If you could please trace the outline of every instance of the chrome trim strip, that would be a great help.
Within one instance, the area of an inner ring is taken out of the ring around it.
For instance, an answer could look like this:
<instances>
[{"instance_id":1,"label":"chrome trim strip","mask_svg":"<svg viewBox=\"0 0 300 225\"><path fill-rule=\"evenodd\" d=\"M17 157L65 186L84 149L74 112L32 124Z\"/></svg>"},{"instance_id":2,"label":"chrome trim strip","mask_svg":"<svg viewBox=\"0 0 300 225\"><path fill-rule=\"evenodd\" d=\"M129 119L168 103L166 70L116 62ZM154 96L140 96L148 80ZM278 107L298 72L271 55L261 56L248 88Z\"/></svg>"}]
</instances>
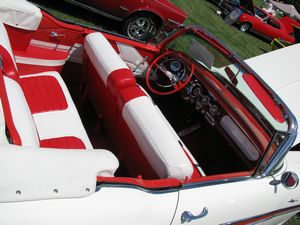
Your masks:
<instances>
[{"instance_id":1,"label":"chrome trim strip","mask_svg":"<svg viewBox=\"0 0 300 225\"><path fill-rule=\"evenodd\" d=\"M227 179L219 180L208 181L192 183L184 184L174 187L154 188L149 188L141 186L137 186L136 184L124 183L117 183L101 181L96 186L96 191L98 191L103 187L108 187L127 188L138 189L142 191L155 194L171 192L182 190L185 190L193 188L203 187L215 185L219 185L223 184L232 183L249 180L253 180L256 178L249 176L245 176L243 177L231 178Z\"/></svg>"},{"instance_id":2,"label":"chrome trim strip","mask_svg":"<svg viewBox=\"0 0 300 225\"><path fill-rule=\"evenodd\" d=\"M187 189L203 187L215 185L220 185L225 184L232 183L249 180L255 180L255 178L251 176L243 176L245 177L229 178L230 179L217 180L201 182L193 183L183 184L182 186L182 190L187 190Z\"/></svg>"},{"instance_id":3,"label":"chrome trim strip","mask_svg":"<svg viewBox=\"0 0 300 225\"><path fill-rule=\"evenodd\" d=\"M154 194L161 194L175 192L179 192L179 191L181 188L181 186L176 187L159 189L160 188L154 189L148 189L144 187L135 185L134 184L116 183L107 183L103 182L103 183L98 184L97 183L95 192L100 191L102 187L103 188L110 188L108 187L115 188L126 188L139 190L147 193Z\"/></svg>"},{"instance_id":4,"label":"chrome trim strip","mask_svg":"<svg viewBox=\"0 0 300 225\"><path fill-rule=\"evenodd\" d=\"M253 220L268 216L267 218L263 218L263 219L251 222L250 224L256 224L259 222L263 222L271 219L277 216L279 216L296 211L300 210L300 205L296 205L296 206L289 207L272 211L267 213L262 214L255 216L250 217L239 220L237 220L220 224L221 225L232 225L236 224L243 223L243 224L249 220Z\"/></svg>"},{"instance_id":5,"label":"chrome trim strip","mask_svg":"<svg viewBox=\"0 0 300 225\"><path fill-rule=\"evenodd\" d=\"M87 5L74 0L65 0L65 1L78 6L86 9L93 12L101 15L116 21L120 21L119 22L123 20L123 19L112 15L103 11L99 10Z\"/></svg>"},{"instance_id":6,"label":"chrome trim strip","mask_svg":"<svg viewBox=\"0 0 300 225\"><path fill-rule=\"evenodd\" d=\"M269 176L270 176L274 170L284 158L288 152L291 148L297 136L298 123L294 115L293 114L281 98L266 84L266 85L272 93L275 98L275 101L281 104L287 116L289 127L288 131L286 133L290 135L285 139L283 143L281 143L276 152L272 157L270 161L266 167L263 170L261 174L256 174L254 175L258 178ZM257 77L262 80L259 76Z\"/></svg>"},{"instance_id":7,"label":"chrome trim strip","mask_svg":"<svg viewBox=\"0 0 300 225\"><path fill-rule=\"evenodd\" d=\"M121 5L120 4L119 8L124 11L128 12L129 10L129 9Z\"/></svg>"}]
</instances>

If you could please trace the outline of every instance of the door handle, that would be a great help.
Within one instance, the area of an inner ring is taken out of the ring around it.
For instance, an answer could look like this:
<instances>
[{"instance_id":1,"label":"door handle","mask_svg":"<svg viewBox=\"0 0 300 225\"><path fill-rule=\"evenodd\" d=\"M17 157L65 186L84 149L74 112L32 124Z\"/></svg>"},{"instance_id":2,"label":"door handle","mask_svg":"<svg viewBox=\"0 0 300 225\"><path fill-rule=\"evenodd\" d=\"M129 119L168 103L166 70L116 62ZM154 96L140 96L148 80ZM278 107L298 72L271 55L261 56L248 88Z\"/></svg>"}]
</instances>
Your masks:
<instances>
[{"instance_id":1,"label":"door handle","mask_svg":"<svg viewBox=\"0 0 300 225\"><path fill-rule=\"evenodd\" d=\"M182 224L186 222L188 223L192 221L193 220L199 219L207 215L208 214L208 210L205 206L202 211L199 215L194 216L190 211L184 211L181 216L181 222Z\"/></svg>"},{"instance_id":2,"label":"door handle","mask_svg":"<svg viewBox=\"0 0 300 225\"><path fill-rule=\"evenodd\" d=\"M65 34L58 34L57 32L53 31L50 32L50 37L52 38L65 37Z\"/></svg>"}]
</instances>

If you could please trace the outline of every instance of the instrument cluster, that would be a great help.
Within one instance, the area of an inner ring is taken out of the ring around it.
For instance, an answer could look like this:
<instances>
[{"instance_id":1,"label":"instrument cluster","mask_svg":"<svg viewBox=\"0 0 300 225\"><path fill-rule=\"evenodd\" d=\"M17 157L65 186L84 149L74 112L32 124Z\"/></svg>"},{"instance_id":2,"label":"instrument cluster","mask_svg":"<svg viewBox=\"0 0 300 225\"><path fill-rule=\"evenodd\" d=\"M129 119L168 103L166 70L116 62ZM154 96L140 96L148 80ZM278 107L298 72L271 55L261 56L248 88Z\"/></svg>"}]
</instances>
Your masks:
<instances>
[{"instance_id":1,"label":"instrument cluster","mask_svg":"<svg viewBox=\"0 0 300 225\"><path fill-rule=\"evenodd\" d=\"M183 94L183 98L187 101L191 103L195 106L196 110L202 113L207 121L213 126L214 126L217 120L217 119L221 114L221 108L215 99L215 97L201 84L197 78L193 78L185 88L185 92Z\"/></svg>"}]
</instances>

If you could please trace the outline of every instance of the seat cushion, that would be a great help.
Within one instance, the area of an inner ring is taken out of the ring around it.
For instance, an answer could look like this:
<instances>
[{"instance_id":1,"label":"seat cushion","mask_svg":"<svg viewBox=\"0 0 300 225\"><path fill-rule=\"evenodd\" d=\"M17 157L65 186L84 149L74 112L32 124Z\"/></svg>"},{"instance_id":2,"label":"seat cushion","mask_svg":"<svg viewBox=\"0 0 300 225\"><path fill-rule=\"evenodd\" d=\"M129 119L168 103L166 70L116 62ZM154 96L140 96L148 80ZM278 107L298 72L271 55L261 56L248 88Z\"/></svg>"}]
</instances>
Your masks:
<instances>
[{"instance_id":1,"label":"seat cushion","mask_svg":"<svg viewBox=\"0 0 300 225\"><path fill-rule=\"evenodd\" d=\"M42 75L24 76L20 79L23 91L24 91L26 98L28 104L32 113L49 112L47 111L66 110L68 106L63 89L62 89L61 85L56 77L52 75L51 71L48 76L47 73L43 73Z\"/></svg>"},{"instance_id":2,"label":"seat cushion","mask_svg":"<svg viewBox=\"0 0 300 225\"><path fill-rule=\"evenodd\" d=\"M86 147L82 140L78 138L70 136L65 136L67 137L61 137L49 139L41 140L40 143L40 147L49 148L53 148L72 149L85 149Z\"/></svg>"},{"instance_id":3,"label":"seat cushion","mask_svg":"<svg viewBox=\"0 0 300 225\"><path fill-rule=\"evenodd\" d=\"M151 99L147 96L140 96L129 101L123 106L122 115L130 130L134 136L141 150L153 168L160 178L175 178L183 180L192 176L194 168L192 164L179 143L179 139L175 136L170 128L171 127L163 117L162 119L162 115L154 105Z\"/></svg>"},{"instance_id":4,"label":"seat cushion","mask_svg":"<svg viewBox=\"0 0 300 225\"><path fill-rule=\"evenodd\" d=\"M91 149L93 148L75 106L70 94L66 86L59 73L54 71L40 73L20 76L20 81L33 116L34 121L40 138L41 144L46 147L67 148L72 148ZM81 143L77 140L81 140Z\"/></svg>"}]
</instances>

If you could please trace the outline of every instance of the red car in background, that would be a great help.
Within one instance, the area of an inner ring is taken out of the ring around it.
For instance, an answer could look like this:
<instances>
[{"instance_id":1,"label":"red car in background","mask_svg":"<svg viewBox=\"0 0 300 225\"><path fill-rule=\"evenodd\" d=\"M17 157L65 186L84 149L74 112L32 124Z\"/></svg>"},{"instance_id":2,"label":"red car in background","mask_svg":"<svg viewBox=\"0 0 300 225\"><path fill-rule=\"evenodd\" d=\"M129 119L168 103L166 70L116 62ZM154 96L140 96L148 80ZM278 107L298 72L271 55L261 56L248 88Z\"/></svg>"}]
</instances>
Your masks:
<instances>
[{"instance_id":1,"label":"red car in background","mask_svg":"<svg viewBox=\"0 0 300 225\"><path fill-rule=\"evenodd\" d=\"M295 38L293 33L293 29L292 25L298 26L299 28L300 24L296 21L289 17L285 16L279 19L272 15L257 7L254 7L255 14L249 11L242 14L239 18L237 22L241 31L245 32L250 30L268 39L273 39L278 38L287 41L291 43L295 43Z\"/></svg>"},{"instance_id":2,"label":"red car in background","mask_svg":"<svg viewBox=\"0 0 300 225\"><path fill-rule=\"evenodd\" d=\"M153 34L154 34L158 27L162 24L167 20L170 19L179 23L183 23L187 16L187 15L184 11L172 4L166 0L98 0L64 0L66 1L105 16L114 20L122 22L122 33L132 38L140 40L144 40L148 38Z\"/></svg>"}]
</instances>

